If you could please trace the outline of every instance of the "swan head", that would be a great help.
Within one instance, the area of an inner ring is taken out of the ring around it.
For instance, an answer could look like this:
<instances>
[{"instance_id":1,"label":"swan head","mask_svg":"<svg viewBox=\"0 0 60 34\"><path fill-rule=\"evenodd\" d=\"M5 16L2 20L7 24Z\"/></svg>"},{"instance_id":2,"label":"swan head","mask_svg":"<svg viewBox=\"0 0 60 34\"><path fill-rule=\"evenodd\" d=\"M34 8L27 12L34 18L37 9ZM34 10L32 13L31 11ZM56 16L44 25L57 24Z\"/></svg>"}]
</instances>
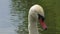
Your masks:
<instances>
[{"instance_id":1,"label":"swan head","mask_svg":"<svg viewBox=\"0 0 60 34\"><path fill-rule=\"evenodd\" d=\"M36 21L37 19L40 23L40 24L44 30L47 30L47 27L44 21L45 19L44 12L43 8L39 5L35 4L37 5L34 5L30 8L29 13L29 15L33 17L32 20L34 17Z\"/></svg>"}]
</instances>

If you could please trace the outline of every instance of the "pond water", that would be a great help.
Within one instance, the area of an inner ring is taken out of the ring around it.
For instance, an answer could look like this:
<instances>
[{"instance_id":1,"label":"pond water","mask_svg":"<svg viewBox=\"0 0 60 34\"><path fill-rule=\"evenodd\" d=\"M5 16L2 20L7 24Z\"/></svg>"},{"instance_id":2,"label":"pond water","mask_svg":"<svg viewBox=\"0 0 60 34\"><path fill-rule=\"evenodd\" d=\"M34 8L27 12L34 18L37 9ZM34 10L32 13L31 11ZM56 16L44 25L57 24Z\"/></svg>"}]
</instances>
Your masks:
<instances>
[{"instance_id":1,"label":"pond water","mask_svg":"<svg viewBox=\"0 0 60 34\"><path fill-rule=\"evenodd\" d=\"M10 10L9 6L10 4L10 0L0 0L0 34L16 34L14 30L17 28L10 23L12 23L10 19L11 15L10 14Z\"/></svg>"},{"instance_id":2,"label":"pond water","mask_svg":"<svg viewBox=\"0 0 60 34\"><path fill-rule=\"evenodd\" d=\"M60 26L60 23L59 22L60 22L60 12L59 12L59 7L60 5L59 5L59 1L55 1L55 0L0 0L0 34L28 34L28 30L27 29L28 29L28 20L27 17L28 17L28 11L29 11L29 9L32 5L37 4L41 5L44 8L44 11L45 11L45 17L46 17L45 21L48 27L48 30L47 31L43 31L44 32L40 31L40 29L39 30L40 33L42 33L42 34L56 34L57 33L57 34L60 34L60 27L59 26ZM38 26L40 26L39 24ZM40 27L39 28L40 28Z\"/></svg>"}]
</instances>

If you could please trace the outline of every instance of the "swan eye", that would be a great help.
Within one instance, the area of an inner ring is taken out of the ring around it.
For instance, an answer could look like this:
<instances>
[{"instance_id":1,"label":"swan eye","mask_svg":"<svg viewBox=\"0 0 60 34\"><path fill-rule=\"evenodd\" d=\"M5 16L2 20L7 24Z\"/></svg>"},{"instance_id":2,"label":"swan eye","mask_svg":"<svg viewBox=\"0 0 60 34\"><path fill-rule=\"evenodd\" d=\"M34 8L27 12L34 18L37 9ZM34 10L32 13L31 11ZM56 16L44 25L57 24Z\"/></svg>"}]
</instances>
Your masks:
<instances>
[{"instance_id":1,"label":"swan eye","mask_svg":"<svg viewBox=\"0 0 60 34\"><path fill-rule=\"evenodd\" d=\"M39 14L38 14L38 19L42 19L43 22L45 18L41 15Z\"/></svg>"}]
</instances>

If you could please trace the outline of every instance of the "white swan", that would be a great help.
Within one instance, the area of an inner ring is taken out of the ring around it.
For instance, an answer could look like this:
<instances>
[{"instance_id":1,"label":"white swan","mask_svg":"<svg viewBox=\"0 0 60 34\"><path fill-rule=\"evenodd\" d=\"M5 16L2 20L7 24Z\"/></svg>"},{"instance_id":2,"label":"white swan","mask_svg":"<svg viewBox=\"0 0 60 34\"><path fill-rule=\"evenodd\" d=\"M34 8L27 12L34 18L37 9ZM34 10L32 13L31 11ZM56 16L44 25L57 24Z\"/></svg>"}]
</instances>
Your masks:
<instances>
[{"instance_id":1,"label":"white swan","mask_svg":"<svg viewBox=\"0 0 60 34\"><path fill-rule=\"evenodd\" d=\"M28 28L29 34L39 34L37 26L36 22L37 23L38 20L40 23L40 24L45 31L47 28L46 24L44 23L44 19L45 15L44 17L44 12L43 8L39 5L35 4L37 5L34 5L30 8L28 16Z\"/></svg>"}]
</instances>

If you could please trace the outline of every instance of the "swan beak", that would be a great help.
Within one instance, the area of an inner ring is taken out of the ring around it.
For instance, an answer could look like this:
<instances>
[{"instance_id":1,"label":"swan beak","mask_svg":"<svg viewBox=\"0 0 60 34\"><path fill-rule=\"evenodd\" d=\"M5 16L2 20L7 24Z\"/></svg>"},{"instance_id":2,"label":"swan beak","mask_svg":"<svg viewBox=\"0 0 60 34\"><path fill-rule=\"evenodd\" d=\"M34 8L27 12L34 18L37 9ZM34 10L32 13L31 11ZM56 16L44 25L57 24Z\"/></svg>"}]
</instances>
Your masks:
<instances>
[{"instance_id":1,"label":"swan beak","mask_svg":"<svg viewBox=\"0 0 60 34\"><path fill-rule=\"evenodd\" d=\"M38 13L38 17L40 24L44 30L47 30L47 27L44 21L44 17L39 14Z\"/></svg>"},{"instance_id":2,"label":"swan beak","mask_svg":"<svg viewBox=\"0 0 60 34\"><path fill-rule=\"evenodd\" d=\"M40 18L39 22L40 22L41 25L44 30L47 30L47 27L44 21Z\"/></svg>"}]
</instances>

